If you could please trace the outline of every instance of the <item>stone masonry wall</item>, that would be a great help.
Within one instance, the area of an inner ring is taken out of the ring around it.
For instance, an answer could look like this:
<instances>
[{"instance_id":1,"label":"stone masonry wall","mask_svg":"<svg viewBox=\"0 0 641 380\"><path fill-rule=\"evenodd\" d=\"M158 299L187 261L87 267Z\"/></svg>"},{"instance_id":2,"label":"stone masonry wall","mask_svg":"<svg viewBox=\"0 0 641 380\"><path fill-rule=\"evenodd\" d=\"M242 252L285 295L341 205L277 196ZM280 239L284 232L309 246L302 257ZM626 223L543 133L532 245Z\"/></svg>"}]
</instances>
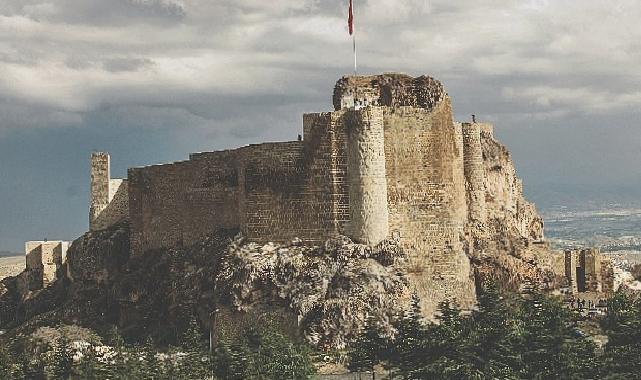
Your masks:
<instances>
[{"instance_id":1,"label":"stone masonry wall","mask_svg":"<svg viewBox=\"0 0 641 380\"><path fill-rule=\"evenodd\" d=\"M463 249L462 239L468 218L465 183L464 146L473 144L470 138L465 141L461 125L453 122L450 101L439 82L429 78L393 74L368 77L346 77L338 82L334 94L335 112L307 114L303 117L304 140L300 141L252 145L233 150L192 154L189 160L170 164L130 169L128 174L128 201L132 252L136 255L155 248L189 245L221 228L238 228L249 241L280 243L298 236L308 245L318 244L336 235L345 234L372 245L390 235L399 239L408 256L408 267L413 287L422 299L424 312L430 316L444 298L456 299L462 307L472 306L475 296L470 262ZM365 97L369 106L343 109L345 96ZM478 158L478 148L472 156Z\"/></svg>"},{"instance_id":2,"label":"stone masonry wall","mask_svg":"<svg viewBox=\"0 0 641 380\"><path fill-rule=\"evenodd\" d=\"M358 242L375 246L389 235L387 196L387 185L385 163L385 148L383 110L378 107L370 107L357 111L349 112L348 133L348 177L350 200L350 222L349 235Z\"/></svg>"},{"instance_id":3,"label":"stone masonry wall","mask_svg":"<svg viewBox=\"0 0 641 380\"><path fill-rule=\"evenodd\" d=\"M66 254L69 247L69 242L63 241L29 241L25 243L26 265L26 270L29 274L29 283L27 286L29 290L36 290L41 289L51 283L58 279L58 273L66 259Z\"/></svg>"},{"instance_id":4,"label":"stone masonry wall","mask_svg":"<svg viewBox=\"0 0 641 380\"><path fill-rule=\"evenodd\" d=\"M234 151L222 151L193 155L191 160L162 165L130 169L128 174L129 184L129 192L131 243L132 254L142 254L145 250L165 247L173 247L191 244L219 228L238 228L240 221L238 195L239 191L237 159Z\"/></svg>"},{"instance_id":5,"label":"stone masonry wall","mask_svg":"<svg viewBox=\"0 0 641 380\"><path fill-rule=\"evenodd\" d=\"M129 171L130 192L131 246L134 253L139 254L149 249L190 244L220 228L239 228L250 241L268 241L283 242L297 237L309 244L318 244L328 238L344 232L349 218L349 198L346 181L347 163L345 141L344 112L304 115L305 141L259 144L228 151L192 154L189 161L133 169Z\"/></svg>"},{"instance_id":6,"label":"stone masonry wall","mask_svg":"<svg viewBox=\"0 0 641 380\"><path fill-rule=\"evenodd\" d=\"M128 206L129 198L127 180L123 179L110 179L110 158L109 154L102 152L94 152L91 157L91 178L90 195L91 199L90 206L90 230L95 231L105 229L129 218L129 211Z\"/></svg>"},{"instance_id":7,"label":"stone masonry wall","mask_svg":"<svg viewBox=\"0 0 641 380\"><path fill-rule=\"evenodd\" d=\"M425 109L409 107L386 109L385 118L385 147L388 188L389 226L392 236L399 236L402 244L407 251L412 282L422 301L423 310L429 315L433 314L439 302L446 298L455 299L463 307L470 307L475 299L475 289L469 260L464 253L461 241L467 214L465 196L461 129L453 122L449 98L445 97L431 112Z\"/></svg>"},{"instance_id":8,"label":"stone masonry wall","mask_svg":"<svg viewBox=\"0 0 641 380\"><path fill-rule=\"evenodd\" d=\"M428 76L413 77L403 74L386 73L381 75L367 76L346 76L338 80L334 89L333 102L335 111L354 107L358 108L370 105L377 106L398 107L409 106L431 110L443 100L446 95L442 83Z\"/></svg>"}]
</instances>

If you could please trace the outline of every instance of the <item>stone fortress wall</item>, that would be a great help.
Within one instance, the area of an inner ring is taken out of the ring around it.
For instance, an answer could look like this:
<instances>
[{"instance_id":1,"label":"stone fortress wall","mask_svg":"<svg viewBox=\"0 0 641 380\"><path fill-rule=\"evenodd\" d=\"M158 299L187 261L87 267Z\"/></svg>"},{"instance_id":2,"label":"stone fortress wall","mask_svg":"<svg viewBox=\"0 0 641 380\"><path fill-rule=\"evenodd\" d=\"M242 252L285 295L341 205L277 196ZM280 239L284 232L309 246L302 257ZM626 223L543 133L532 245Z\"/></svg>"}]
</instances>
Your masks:
<instances>
[{"instance_id":1,"label":"stone fortress wall","mask_svg":"<svg viewBox=\"0 0 641 380\"><path fill-rule=\"evenodd\" d=\"M92 229L101 229L126 218L130 223L132 253L139 256L148 250L192 244L218 228L237 228L252 242L283 242L297 237L307 244L318 244L338 234L347 235L360 242L375 244L388 237L398 238L408 254L411 279L429 314L441 300L453 296L463 307L472 306L475 297L471 266L463 245L466 226L500 215L485 205L490 190L500 198L511 197L510 191L520 187L520 183L509 184L508 188L485 185L491 180L483 163L482 137L492 133L491 126L479 123L456 124L452 118L451 103L440 82L426 76L414 78L400 73L372 76L345 76L336 83L333 97L334 111L303 115L303 141L256 144L232 150L191 154L187 161L129 169L127 180L119 185L109 178L109 158L104 152L92 155L92 196L91 213ZM519 199L511 199L515 213L519 213ZM123 187L128 195L126 202L118 196ZM522 228L525 239L529 231L526 227Z\"/></svg>"}]
</instances>

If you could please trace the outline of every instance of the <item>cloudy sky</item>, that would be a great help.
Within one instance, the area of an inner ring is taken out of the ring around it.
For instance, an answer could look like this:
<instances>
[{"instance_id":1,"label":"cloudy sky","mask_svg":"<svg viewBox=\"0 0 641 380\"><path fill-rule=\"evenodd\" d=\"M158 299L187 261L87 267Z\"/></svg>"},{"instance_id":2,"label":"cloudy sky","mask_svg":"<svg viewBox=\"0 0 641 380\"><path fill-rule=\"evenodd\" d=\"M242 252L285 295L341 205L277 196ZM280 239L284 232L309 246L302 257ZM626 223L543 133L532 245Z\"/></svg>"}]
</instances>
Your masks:
<instances>
[{"instance_id":1,"label":"cloudy sky","mask_svg":"<svg viewBox=\"0 0 641 380\"><path fill-rule=\"evenodd\" d=\"M74 239L88 228L88 159L92 149L111 152L113 176L124 176L128 167L184 159L191 152L233 147L255 142L295 139L300 129L302 113L329 110L334 80L352 70L351 42L346 27L347 0L1 0L0 11L0 250L21 251L25 239ZM510 148L529 197L544 207L572 200L641 199L641 25L641 3L635 0L600 1L528 0L354 0L360 67L361 72L401 71L416 75L426 73L441 80L452 97L456 118L466 121L471 113L496 124L496 135Z\"/></svg>"}]
</instances>

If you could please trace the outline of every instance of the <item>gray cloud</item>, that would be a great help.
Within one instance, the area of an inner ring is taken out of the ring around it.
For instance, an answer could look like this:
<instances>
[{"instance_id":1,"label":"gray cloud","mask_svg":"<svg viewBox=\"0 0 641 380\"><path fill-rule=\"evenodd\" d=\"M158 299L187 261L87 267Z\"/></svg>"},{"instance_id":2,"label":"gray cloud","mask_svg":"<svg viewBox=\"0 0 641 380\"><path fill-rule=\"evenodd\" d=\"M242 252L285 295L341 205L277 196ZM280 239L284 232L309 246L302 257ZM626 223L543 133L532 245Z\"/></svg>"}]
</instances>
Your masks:
<instances>
[{"instance_id":1,"label":"gray cloud","mask_svg":"<svg viewBox=\"0 0 641 380\"><path fill-rule=\"evenodd\" d=\"M68 139L82 135L71 149L84 158L82 149L112 149L123 154L121 171L131 164L186 156L187 151L223 148L263 140L294 139L299 132L301 113L331 109L331 89L336 78L352 71L351 41L346 31L347 0L3 0L0 4L0 140L11 138L31 145L34 131L55 140L58 132ZM641 134L638 130L641 100L641 29L638 25L641 3L634 0L607 1L497 0L355 0L356 31L361 72L402 71L412 74L429 74L443 81L454 102L455 115L462 120L472 113L497 124L497 132L510 144L527 183L541 184L551 179L587 184L595 166L607 174L607 180L641 184L641 175L635 163L641 160ZM161 150L143 150L146 138L177 141ZM628 138L615 139L597 132L611 123ZM555 136L555 143L536 137L539 132ZM571 142L576 141L591 148L589 156Z\"/></svg>"}]
</instances>

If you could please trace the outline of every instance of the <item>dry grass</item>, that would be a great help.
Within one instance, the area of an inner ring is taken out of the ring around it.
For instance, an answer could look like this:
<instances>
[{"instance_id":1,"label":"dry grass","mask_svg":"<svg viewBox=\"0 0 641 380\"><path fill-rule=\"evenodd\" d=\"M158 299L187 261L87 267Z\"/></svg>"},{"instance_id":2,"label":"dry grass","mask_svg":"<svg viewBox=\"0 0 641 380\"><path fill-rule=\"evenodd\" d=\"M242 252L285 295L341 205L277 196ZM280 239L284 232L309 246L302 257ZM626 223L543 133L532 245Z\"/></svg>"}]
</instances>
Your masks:
<instances>
[{"instance_id":1,"label":"dry grass","mask_svg":"<svg viewBox=\"0 0 641 380\"><path fill-rule=\"evenodd\" d=\"M21 255L21 256L4 257L0 257L0 279L11 276L14 276L20 273L25 267L25 257Z\"/></svg>"}]
</instances>

